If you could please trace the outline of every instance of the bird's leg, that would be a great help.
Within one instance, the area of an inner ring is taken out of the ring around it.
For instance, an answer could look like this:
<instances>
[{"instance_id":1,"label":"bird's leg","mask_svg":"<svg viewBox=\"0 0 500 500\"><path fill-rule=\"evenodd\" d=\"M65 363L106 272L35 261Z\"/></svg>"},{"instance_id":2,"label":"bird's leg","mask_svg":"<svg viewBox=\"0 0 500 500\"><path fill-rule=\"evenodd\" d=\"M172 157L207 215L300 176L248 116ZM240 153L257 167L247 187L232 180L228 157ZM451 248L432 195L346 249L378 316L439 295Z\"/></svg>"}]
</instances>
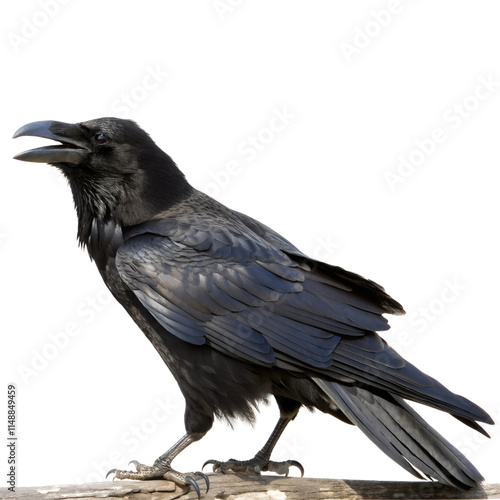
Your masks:
<instances>
[{"instance_id":1,"label":"bird's leg","mask_svg":"<svg viewBox=\"0 0 500 500\"><path fill-rule=\"evenodd\" d=\"M138 480L161 479L170 480L181 486L190 485L194 487L200 498L200 493L198 485L192 476L198 475L204 479L208 490L209 483L206 475L200 472L196 472L191 474L181 473L171 468L171 463L176 456L188 446L192 443L199 440L204 436L205 432L191 433L188 432L164 454L157 458L152 466L143 465L134 460L130 462L135 465L137 471L128 471L113 469L109 471L107 475L114 474L114 478L123 479Z\"/></svg>"},{"instance_id":2,"label":"bird's leg","mask_svg":"<svg viewBox=\"0 0 500 500\"><path fill-rule=\"evenodd\" d=\"M213 471L224 473L229 470L236 472L244 472L250 474L260 474L261 471L268 471L280 474L288 475L290 466L294 466L298 468L303 476L304 470L301 464L294 460L290 460L279 462L271 461L270 456L275 446L289 422L294 419L298 412L298 406L292 413L288 412L286 413L281 409L280 418L271 435L261 450L257 453L253 459L242 461L233 459L223 462L215 460L209 460L204 463L202 468L211 463L213 467Z\"/></svg>"}]
</instances>

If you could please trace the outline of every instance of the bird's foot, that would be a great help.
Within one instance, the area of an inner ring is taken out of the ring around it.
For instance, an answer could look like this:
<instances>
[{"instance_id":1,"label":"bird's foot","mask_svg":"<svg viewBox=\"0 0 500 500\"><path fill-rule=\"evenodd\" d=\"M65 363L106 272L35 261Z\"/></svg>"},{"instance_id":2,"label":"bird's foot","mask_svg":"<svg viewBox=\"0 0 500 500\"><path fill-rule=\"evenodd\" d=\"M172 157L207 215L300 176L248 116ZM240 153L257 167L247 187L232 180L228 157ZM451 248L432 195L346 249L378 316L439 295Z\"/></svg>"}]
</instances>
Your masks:
<instances>
[{"instance_id":1,"label":"bird's foot","mask_svg":"<svg viewBox=\"0 0 500 500\"><path fill-rule=\"evenodd\" d=\"M129 462L135 465L137 471L128 471L115 469L111 469L106 476L114 473L114 479L145 480L158 479L163 479L172 481L178 485L183 486L193 486L200 500L200 490L198 485L193 476L199 476L205 480L207 493L209 489L209 481L207 476L201 472L196 472L189 474L179 472L171 468L170 463L165 462L160 460L156 460L153 466L149 466L141 464L135 460Z\"/></svg>"},{"instance_id":2,"label":"bird's foot","mask_svg":"<svg viewBox=\"0 0 500 500\"><path fill-rule=\"evenodd\" d=\"M223 462L215 460L209 460L204 463L202 470L207 464L212 464L212 468L214 472L226 473L227 471L240 472L250 475L259 475L263 471L274 472L278 474L288 476L290 467L297 467L300 471L302 477L304 474L304 468L299 462L292 460L277 462L269 460L269 458L260 456L258 454L253 459L242 461L231 459L227 461Z\"/></svg>"}]
</instances>

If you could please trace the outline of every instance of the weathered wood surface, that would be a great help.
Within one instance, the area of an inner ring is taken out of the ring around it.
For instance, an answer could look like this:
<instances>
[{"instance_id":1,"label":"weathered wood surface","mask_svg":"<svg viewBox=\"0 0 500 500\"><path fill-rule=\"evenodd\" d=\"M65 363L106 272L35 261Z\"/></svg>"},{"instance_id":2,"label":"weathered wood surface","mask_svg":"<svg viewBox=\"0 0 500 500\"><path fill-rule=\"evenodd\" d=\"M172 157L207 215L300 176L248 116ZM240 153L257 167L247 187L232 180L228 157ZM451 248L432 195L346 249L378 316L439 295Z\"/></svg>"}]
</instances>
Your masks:
<instances>
[{"instance_id":1,"label":"weathered wood surface","mask_svg":"<svg viewBox=\"0 0 500 500\"><path fill-rule=\"evenodd\" d=\"M230 474L210 474L210 491L205 494L204 481L199 481L203 500L309 500L346 499L350 500L369 499L500 499L500 484L485 484L474 490L462 491L436 483L426 482L397 482L325 479L266 476L254 479ZM179 498L186 500L194 500L198 497L192 488L182 488L166 481L155 480L146 482L134 481L111 481L81 485L72 485L16 488L16 493L9 493L5 488L1 493L1 498L21 500L29 499L51 500L119 498L130 500L171 500Z\"/></svg>"}]
</instances>

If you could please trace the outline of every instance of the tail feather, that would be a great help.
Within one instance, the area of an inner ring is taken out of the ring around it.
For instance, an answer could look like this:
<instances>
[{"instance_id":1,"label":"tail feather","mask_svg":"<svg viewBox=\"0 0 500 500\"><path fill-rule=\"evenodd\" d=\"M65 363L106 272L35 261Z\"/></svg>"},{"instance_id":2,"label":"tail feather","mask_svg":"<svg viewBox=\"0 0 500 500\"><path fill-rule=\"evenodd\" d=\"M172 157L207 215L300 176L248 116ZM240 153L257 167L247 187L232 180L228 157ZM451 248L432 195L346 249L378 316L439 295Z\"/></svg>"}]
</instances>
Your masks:
<instances>
[{"instance_id":1,"label":"tail feather","mask_svg":"<svg viewBox=\"0 0 500 500\"><path fill-rule=\"evenodd\" d=\"M487 434L475 421L493 424L491 417L481 408L469 400L448 390L439 382L423 372L403 358L375 333L370 333L362 337L350 338L343 338L332 354L332 368L345 376L351 376L354 381L421 403L447 412L478 431Z\"/></svg>"},{"instance_id":2,"label":"tail feather","mask_svg":"<svg viewBox=\"0 0 500 500\"><path fill-rule=\"evenodd\" d=\"M384 452L406 470L418 478L423 478L421 473L442 483L462 488L470 488L483 481L483 477L464 455L424 421L401 397L387 394L386 398L358 387L342 385L331 381L315 378L315 383L327 394L334 404Z\"/></svg>"}]
</instances>

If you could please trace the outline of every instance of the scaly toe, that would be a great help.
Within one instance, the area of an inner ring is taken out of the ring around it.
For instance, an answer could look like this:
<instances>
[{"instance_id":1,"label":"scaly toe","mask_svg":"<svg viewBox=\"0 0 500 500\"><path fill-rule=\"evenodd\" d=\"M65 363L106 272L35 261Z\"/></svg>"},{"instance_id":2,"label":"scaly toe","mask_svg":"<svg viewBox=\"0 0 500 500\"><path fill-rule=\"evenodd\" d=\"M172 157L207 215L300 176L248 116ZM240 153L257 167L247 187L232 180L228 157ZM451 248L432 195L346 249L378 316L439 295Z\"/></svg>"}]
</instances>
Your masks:
<instances>
[{"instance_id":1,"label":"scaly toe","mask_svg":"<svg viewBox=\"0 0 500 500\"><path fill-rule=\"evenodd\" d=\"M283 461L283 462L266 461L266 459L258 455L250 460L242 461L231 459L224 462L211 459L206 461L203 465L202 469L207 465L212 465L212 470L215 472L225 473L229 471L245 473L251 475L260 475L261 471L267 471L274 472L278 474L288 476L290 467L294 466L298 468L302 477L304 474L304 468L300 463L294 460Z\"/></svg>"},{"instance_id":2,"label":"scaly toe","mask_svg":"<svg viewBox=\"0 0 500 500\"><path fill-rule=\"evenodd\" d=\"M200 491L199 486L196 481L191 475L198 476L203 478L206 484L206 492L210 491L209 490L209 479L204 473L200 472L195 472L191 474L193 475L183 473L170 469L162 475L164 479L172 481L181 486L187 485L191 485L195 490L197 494L199 500L201 495Z\"/></svg>"},{"instance_id":3,"label":"scaly toe","mask_svg":"<svg viewBox=\"0 0 500 500\"><path fill-rule=\"evenodd\" d=\"M269 461L265 468L263 470L277 473L278 474L288 476L290 467L294 466L298 468L301 473L302 478L304 474L304 469L302 465L298 462L294 460L289 460L287 461L279 462Z\"/></svg>"},{"instance_id":4,"label":"scaly toe","mask_svg":"<svg viewBox=\"0 0 500 500\"><path fill-rule=\"evenodd\" d=\"M206 461L203 466L202 469L207 465L212 464L212 468L213 472L223 473L224 474L229 471L244 473L250 475L260 475L260 471L266 469L263 469L263 465L259 461L254 459L250 460L242 461L231 459L223 462L211 459Z\"/></svg>"},{"instance_id":5,"label":"scaly toe","mask_svg":"<svg viewBox=\"0 0 500 500\"><path fill-rule=\"evenodd\" d=\"M110 474L114 474L113 480L116 479L142 480L146 480L162 478L164 471L156 467L147 466L142 464L135 460L134 460L129 463L129 465L132 464L136 467L136 471L129 471L117 469L111 469L106 475L107 478Z\"/></svg>"}]
</instances>

